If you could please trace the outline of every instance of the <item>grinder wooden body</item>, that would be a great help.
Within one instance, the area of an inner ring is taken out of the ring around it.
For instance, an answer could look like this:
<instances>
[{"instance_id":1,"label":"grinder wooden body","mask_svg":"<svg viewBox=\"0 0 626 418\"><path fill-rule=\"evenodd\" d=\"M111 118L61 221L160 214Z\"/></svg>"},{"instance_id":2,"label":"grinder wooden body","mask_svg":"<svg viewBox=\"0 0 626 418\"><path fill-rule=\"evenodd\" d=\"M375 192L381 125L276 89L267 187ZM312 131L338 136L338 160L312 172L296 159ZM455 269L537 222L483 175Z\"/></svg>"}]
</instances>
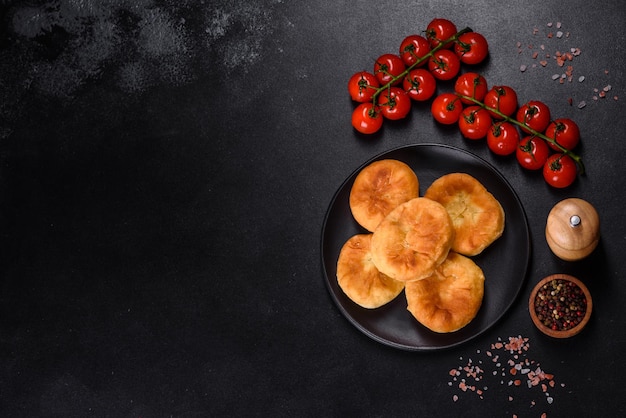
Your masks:
<instances>
[{"instance_id":1,"label":"grinder wooden body","mask_svg":"<svg viewBox=\"0 0 626 418\"><path fill-rule=\"evenodd\" d=\"M599 231L599 217L594 207L586 201L578 198L568 198L556 204L550 212L547 219L545 235L549 247L556 256L567 261L575 261L587 257L598 245L600 236Z\"/></svg>"}]
</instances>

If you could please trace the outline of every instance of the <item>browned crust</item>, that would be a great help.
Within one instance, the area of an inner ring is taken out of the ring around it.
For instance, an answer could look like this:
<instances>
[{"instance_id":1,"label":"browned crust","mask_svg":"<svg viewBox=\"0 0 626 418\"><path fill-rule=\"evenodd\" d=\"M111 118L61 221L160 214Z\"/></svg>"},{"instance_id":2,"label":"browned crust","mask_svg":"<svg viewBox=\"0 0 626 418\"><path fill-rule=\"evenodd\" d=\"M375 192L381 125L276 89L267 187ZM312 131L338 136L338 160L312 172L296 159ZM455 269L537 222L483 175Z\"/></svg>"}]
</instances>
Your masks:
<instances>
[{"instance_id":1,"label":"browned crust","mask_svg":"<svg viewBox=\"0 0 626 418\"><path fill-rule=\"evenodd\" d=\"M462 173L452 173L443 176L434 181L423 196L441 203L449 213L455 229L455 237L451 250L470 257L479 254L503 234L505 223L505 216L503 208L495 197L476 179L468 174Z\"/></svg>"},{"instance_id":2,"label":"browned crust","mask_svg":"<svg viewBox=\"0 0 626 418\"><path fill-rule=\"evenodd\" d=\"M415 172L406 164L397 160L387 159L374 162L362 169L355 179L350 193L349 202L351 211L356 221L368 231L373 232L380 222L394 209L399 205L418 196L419 190L419 183Z\"/></svg>"}]
</instances>

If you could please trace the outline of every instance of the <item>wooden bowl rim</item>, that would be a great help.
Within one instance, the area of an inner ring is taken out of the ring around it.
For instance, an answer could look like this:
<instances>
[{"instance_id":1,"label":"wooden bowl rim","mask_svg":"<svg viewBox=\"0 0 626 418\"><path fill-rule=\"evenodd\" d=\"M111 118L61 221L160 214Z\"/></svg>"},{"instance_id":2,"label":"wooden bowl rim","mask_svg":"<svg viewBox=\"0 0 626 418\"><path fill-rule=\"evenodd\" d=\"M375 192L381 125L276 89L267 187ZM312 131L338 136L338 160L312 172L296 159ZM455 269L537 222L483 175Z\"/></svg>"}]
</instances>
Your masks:
<instances>
[{"instance_id":1,"label":"wooden bowl rim","mask_svg":"<svg viewBox=\"0 0 626 418\"><path fill-rule=\"evenodd\" d=\"M536 284L531 293L529 299L529 311L532 321L539 330L545 334L554 338L569 338L579 333L585 327L589 320L592 312L593 304L591 295L585 284L575 277L567 274L554 274L546 277ZM573 282L583 291L587 301L586 313L581 322L571 329L563 331L557 330L553 330L542 323L537 317L534 307L534 301L539 290L545 283L558 279Z\"/></svg>"}]
</instances>

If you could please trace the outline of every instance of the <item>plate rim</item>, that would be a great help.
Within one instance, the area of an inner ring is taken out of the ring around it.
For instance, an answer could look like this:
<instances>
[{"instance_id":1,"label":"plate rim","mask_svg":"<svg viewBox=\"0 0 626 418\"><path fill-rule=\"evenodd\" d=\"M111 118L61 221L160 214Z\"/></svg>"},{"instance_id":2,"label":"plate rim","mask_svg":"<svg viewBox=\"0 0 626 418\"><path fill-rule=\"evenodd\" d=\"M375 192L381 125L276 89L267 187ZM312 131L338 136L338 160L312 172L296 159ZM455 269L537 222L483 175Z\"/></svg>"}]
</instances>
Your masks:
<instances>
[{"instance_id":1,"label":"plate rim","mask_svg":"<svg viewBox=\"0 0 626 418\"><path fill-rule=\"evenodd\" d=\"M526 211L519 196L511 184L493 164L472 152L452 145L428 142L422 143L405 144L382 151L373 156L360 165L343 180L334 193L327 207L323 220L320 243L320 258L325 285L335 305L347 320L362 333L381 344L399 349L404 351L423 352L441 351L464 344L486 332L502 320L505 315L519 298L522 289L527 279L532 253L532 240ZM413 149L415 148L446 148L456 152L460 152L469 156L488 168L491 172L495 173L510 192L521 212L526 240L525 248L527 252L522 279L514 295L498 316L482 330L465 338L450 344L432 347L425 347L401 343L387 339L369 330L353 317L340 302L331 285L329 276L326 270L326 262L324 246L328 221L339 195L350 180L367 165L389 154L406 149Z\"/></svg>"}]
</instances>

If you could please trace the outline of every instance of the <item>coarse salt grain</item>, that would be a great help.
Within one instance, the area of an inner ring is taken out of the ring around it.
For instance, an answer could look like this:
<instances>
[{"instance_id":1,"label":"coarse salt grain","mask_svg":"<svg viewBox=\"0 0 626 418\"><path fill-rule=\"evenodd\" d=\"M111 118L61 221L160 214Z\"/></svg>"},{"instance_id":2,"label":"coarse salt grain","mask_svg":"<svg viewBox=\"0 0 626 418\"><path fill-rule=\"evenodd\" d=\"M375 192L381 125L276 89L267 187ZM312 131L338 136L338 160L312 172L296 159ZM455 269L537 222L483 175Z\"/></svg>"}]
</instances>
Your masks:
<instances>
[{"instance_id":1,"label":"coarse salt grain","mask_svg":"<svg viewBox=\"0 0 626 418\"><path fill-rule=\"evenodd\" d=\"M509 337L507 343L502 343L500 338L490 346L491 350L501 350L511 355L506 361L507 367L492 359L501 355L488 350L483 351L486 356L492 358L491 365L500 368L492 370L492 375L497 376L501 370L503 378L508 375L512 379L499 379L500 385L507 385L513 391L519 390L520 387L535 391L534 387L539 387L545 395L547 402L552 403L554 399L547 391L549 387L555 387L554 376L543 371L537 362L527 357L530 347L529 339L521 336ZM481 358L467 359L465 365L448 371L450 376L455 375L462 371L464 376L460 378L460 382L456 385L450 380L447 385L461 391L453 401L458 401L460 393L473 393L481 400L485 399L484 394L488 389L488 384L478 388L476 383L471 385L470 382L482 382L487 375L485 370L476 364L482 364ZM513 395L507 394L509 401L513 402ZM530 407L535 405L534 399ZM456 381L456 375L451 380ZM475 352L480 355L481 350ZM565 386L561 382L561 387Z\"/></svg>"},{"instance_id":2,"label":"coarse salt grain","mask_svg":"<svg viewBox=\"0 0 626 418\"><path fill-rule=\"evenodd\" d=\"M555 51L555 55L545 54L545 59L531 65L524 64L520 65L520 71L525 72L530 68L536 68L540 65L542 67L548 67L550 63L549 60L552 58L558 67L564 67L566 63L571 62L582 53L580 47L569 47L567 52ZM549 38L570 38L570 32L561 30L562 26L562 22L549 22L545 25L549 28L556 28L552 31L546 31L545 35ZM560 84L570 83L574 81L574 69L572 65L568 65L565 73L560 75L554 74L550 77L555 81L558 80ZM599 98L609 97L605 94L599 94L590 98L596 102ZM533 51L531 55L533 60L539 58L539 51ZM519 53L521 53L523 43L519 40L516 44ZM578 108L581 109L587 105L584 100L578 103ZM537 49L543 51L546 49L546 44L541 44ZM578 76L579 84L585 80L585 76ZM527 45L528 49L534 50L535 46L531 43ZM536 26L533 30L533 35L538 34L539 30ZM570 106L573 105L573 99L569 98L568 102ZM605 69L603 74L608 75L610 70ZM613 96L614 101L618 100L618 96ZM608 90L604 90L605 93L610 90L610 85ZM550 41L554 43L560 41Z\"/></svg>"}]
</instances>

